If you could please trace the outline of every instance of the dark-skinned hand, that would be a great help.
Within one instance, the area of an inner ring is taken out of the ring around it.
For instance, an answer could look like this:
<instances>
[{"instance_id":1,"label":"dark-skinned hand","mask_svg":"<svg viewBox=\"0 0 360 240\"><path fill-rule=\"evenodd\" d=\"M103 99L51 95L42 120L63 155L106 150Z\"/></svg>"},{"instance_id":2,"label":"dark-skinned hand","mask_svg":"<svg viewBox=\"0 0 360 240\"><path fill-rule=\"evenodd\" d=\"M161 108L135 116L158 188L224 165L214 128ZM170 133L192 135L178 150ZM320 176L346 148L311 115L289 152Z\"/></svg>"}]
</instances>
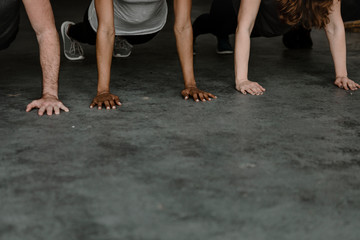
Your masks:
<instances>
[{"instance_id":1,"label":"dark-skinned hand","mask_svg":"<svg viewBox=\"0 0 360 240\"><path fill-rule=\"evenodd\" d=\"M189 97L192 97L196 102L203 101L201 102L210 101L217 98L216 96L212 94L201 90L196 87L188 87L183 90L182 91L181 93L185 100L189 99Z\"/></svg>"},{"instance_id":2,"label":"dark-skinned hand","mask_svg":"<svg viewBox=\"0 0 360 240\"><path fill-rule=\"evenodd\" d=\"M94 108L97 104L98 108L98 109L102 109L102 107L104 104L107 110L113 109L116 109L116 105L121 106L121 103L118 96L114 95L110 93L100 93L94 98L90 106L90 108Z\"/></svg>"}]
</instances>

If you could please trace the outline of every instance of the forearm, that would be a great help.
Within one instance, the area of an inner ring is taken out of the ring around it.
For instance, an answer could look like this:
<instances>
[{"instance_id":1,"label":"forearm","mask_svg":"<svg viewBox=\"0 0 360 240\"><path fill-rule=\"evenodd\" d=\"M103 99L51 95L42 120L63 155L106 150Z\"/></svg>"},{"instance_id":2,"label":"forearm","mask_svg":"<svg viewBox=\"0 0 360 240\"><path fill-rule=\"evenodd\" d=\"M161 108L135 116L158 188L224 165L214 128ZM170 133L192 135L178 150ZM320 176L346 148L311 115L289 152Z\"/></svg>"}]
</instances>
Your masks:
<instances>
[{"instance_id":1,"label":"forearm","mask_svg":"<svg viewBox=\"0 0 360 240\"><path fill-rule=\"evenodd\" d=\"M46 31L37 34L37 39L39 44L40 56L40 60L42 71L43 82L42 93L43 96L51 95L52 96L58 97L58 81L60 62L60 47L59 38L57 33L55 29L50 30Z\"/></svg>"},{"instance_id":2,"label":"forearm","mask_svg":"<svg viewBox=\"0 0 360 240\"><path fill-rule=\"evenodd\" d=\"M184 80L185 88L196 87L195 76L194 78L193 55L193 33L191 21L191 10L192 0L174 0L174 8L175 18L174 31L176 39L177 49L181 65Z\"/></svg>"},{"instance_id":3,"label":"forearm","mask_svg":"<svg viewBox=\"0 0 360 240\"><path fill-rule=\"evenodd\" d=\"M242 31L238 29L237 30L236 34L235 47L235 77L236 83L240 83L240 82L248 80L248 69L250 53L250 33L246 31Z\"/></svg>"},{"instance_id":4,"label":"forearm","mask_svg":"<svg viewBox=\"0 0 360 240\"><path fill-rule=\"evenodd\" d=\"M343 24L342 24L330 29L326 29L326 34L329 41L330 48L332 55L335 68L336 77L347 77L346 54L346 43L345 30Z\"/></svg>"},{"instance_id":5,"label":"forearm","mask_svg":"<svg viewBox=\"0 0 360 240\"><path fill-rule=\"evenodd\" d=\"M196 87L195 76L194 78L193 57L193 33L191 23L188 24L184 26L179 26L175 25L174 27L174 31L176 39L177 49L181 65L184 80L185 88L192 87Z\"/></svg>"},{"instance_id":6,"label":"forearm","mask_svg":"<svg viewBox=\"0 0 360 240\"><path fill-rule=\"evenodd\" d=\"M114 30L102 30L100 26L97 33L96 53L97 55L98 81L98 86L97 90L98 94L107 93L111 90L109 89L111 72L112 55L114 43L114 36L115 38Z\"/></svg>"},{"instance_id":7,"label":"forearm","mask_svg":"<svg viewBox=\"0 0 360 240\"><path fill-rule=\"evenodd\" d=\"M56 30L53 14L50 2L49 0L23 0L24 5L30 21L33 28L36 34L37 39L39 44L40 58L40 62L42 70L43 80L43 87L42 92L43 96L51 95L57 98L58 96L58 79L60 63L60 46L58 34Z\"/></svg>"}]
</instances>

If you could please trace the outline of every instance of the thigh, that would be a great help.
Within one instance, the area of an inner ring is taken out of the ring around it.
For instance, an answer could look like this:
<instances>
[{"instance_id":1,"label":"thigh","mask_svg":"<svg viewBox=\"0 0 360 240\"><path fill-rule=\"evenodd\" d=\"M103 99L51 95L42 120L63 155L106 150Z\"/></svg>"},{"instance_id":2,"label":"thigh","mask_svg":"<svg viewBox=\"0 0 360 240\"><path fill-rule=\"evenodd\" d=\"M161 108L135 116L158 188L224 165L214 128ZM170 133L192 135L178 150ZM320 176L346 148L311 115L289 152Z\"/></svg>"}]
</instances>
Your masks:
<instances>
[{"instance_id":1,"label":"thigh","mask_svg":"<svg viewBox=\"0 0 360 240\"><path fill-rule=\"evenodd\" d=\"M17 34L19 28L20 6L20 0L0 0L0 50L3 49L7 48L15 38Z\"/></svg>"}]
</instances>

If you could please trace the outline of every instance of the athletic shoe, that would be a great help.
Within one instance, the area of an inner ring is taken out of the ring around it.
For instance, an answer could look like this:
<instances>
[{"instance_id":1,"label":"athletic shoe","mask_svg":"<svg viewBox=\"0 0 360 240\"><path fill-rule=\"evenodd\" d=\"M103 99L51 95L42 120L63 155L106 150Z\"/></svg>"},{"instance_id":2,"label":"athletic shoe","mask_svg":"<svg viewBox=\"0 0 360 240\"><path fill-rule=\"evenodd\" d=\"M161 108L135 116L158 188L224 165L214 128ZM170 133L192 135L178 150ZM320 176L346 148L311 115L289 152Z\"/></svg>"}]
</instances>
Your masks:
<instances>
[{"instance_id":1,"label":"athletic shoe","mask_svg":"<svg viewBox=\"0 0 360 240\"><path fill-rule=\"evenodd\" d=\"M74 23L69 21L65 21L61 26L61 31L64 47L64 54L67 59L72 60L81 60L85 58L83 50L79 42L76 41L69 37L67 33L70 25L74 25Z\"/></svg>"},{"instance_id":2,"label":"athletic shoe","mask_svg":"<svg viewBox=\"0 0 360 240\"><path fill-rule=\"evenodd\" d=\"M132 51L133 46L125 39L119 36L116 36L115 38L115 42L114 46L113 55L115 57L122 57L124 58L130 56L130 55Z\"/></svg>"},{"instance_id":3,"label":"athletic shoe","mask_svg":"<svg viewBox=\"0 0 360 240\"><path fill-rule=\"evenodd\" d=\"M229 41L229 38L218 38L217 49L217 53L222 55L227 54L233 54L233 52L234 52L232 47Z\"/></svg>"}]
</instances>

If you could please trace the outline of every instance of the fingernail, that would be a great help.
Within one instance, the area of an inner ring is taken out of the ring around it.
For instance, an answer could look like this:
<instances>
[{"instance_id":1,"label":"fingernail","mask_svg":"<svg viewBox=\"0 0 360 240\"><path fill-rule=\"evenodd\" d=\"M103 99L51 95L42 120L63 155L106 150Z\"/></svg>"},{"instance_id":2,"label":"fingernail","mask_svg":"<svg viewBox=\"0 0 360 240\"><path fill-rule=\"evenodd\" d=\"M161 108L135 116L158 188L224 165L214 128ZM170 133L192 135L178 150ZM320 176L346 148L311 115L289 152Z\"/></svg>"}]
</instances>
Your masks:
<instances>
[{"instance_id":1,"label":"fingernail","mask_svg":"<svg viewBox=\"0 0 360 240\"><path fill-rule=\"evenodd\" d=\"M111 108L116 109L116 107L114 106Z\"/></svg>"}]
</instances>

